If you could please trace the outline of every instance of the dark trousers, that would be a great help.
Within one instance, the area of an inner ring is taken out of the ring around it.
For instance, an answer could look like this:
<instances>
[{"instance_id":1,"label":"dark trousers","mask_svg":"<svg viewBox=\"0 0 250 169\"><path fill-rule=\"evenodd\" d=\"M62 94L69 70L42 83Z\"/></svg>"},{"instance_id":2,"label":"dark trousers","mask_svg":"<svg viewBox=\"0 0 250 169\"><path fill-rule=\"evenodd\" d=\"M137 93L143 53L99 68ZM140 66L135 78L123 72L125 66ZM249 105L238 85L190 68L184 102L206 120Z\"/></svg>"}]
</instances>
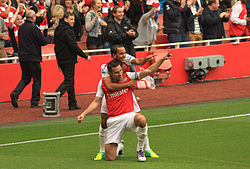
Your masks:
<instances>
[{"instance_id":1,"label":"dark trousers","mask_svg":"<svg viewBox=\"0 0 250 169\"><path fill-rule=\"evenodd\" d=\"M18 98L21 93L24 89L31 81L32 77L33 79L32 92L31 104L34 105L38 105L38 104L40 100L41 81L41 67L40 62L21 62L20 64L22 72L22 77L20 81L16 87L12 92L12 94L16 96Z\"/></svg>"},{"instance_id":2,"label":"dark trousers","mask_svg":"<svg viewBox=\"0 0 250 169\"><path fill-rule=\"evenodd\" d=\"M68 63L66 64L61 64L60 67L62 71L64 76L64 80L60 85L56 91L56 92L60 92L60 97L61 95L62 97L67 90L68 96L68 103L69 107L72 107L76 105L77 103L76 99L75 98L74 80L75 68L75 63Z\"/></svg>"},{"instance_id":3,"label":"dark trousers","mask_svg":"<svg viewBox=\"0 0 250 169\"><path fill-rule=\"evenodd\" d=\"M188 36L188 34L186 33L181 33L177 34L169 33L168 36L168 41L171 43L183 42L187 42L189 41ZM189 45L187 44L185 45L180 45L180 48L185 47L189 47ZM171 48L174 48L174 46L171 46Z\"/></svg>"}]
</instances>

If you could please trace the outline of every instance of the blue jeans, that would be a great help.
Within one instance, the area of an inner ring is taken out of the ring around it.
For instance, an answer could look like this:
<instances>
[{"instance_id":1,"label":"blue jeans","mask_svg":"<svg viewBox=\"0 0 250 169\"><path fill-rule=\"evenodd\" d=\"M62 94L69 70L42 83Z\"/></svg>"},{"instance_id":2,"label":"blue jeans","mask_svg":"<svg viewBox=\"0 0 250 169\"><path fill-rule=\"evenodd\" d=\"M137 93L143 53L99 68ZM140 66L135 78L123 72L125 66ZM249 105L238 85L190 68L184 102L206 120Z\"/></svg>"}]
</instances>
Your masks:
<instances>
[{"instance_id":1,"label":"blue jeans","mask_svg":"<svg viewBox=\"0 0 250 169\"><path fill-rule=\"evenodd\" d=\"M188 33L184 33L174 34L170 33L169 35L168 33L168 40L170 43L183 42L187 42L189 41L188 37ZM183 47L189 47L189 45L187 44L185 45L180 45L181 49ZM171 48L174 48L174 46L171 46Z\"/></svg>"}]
</instances>

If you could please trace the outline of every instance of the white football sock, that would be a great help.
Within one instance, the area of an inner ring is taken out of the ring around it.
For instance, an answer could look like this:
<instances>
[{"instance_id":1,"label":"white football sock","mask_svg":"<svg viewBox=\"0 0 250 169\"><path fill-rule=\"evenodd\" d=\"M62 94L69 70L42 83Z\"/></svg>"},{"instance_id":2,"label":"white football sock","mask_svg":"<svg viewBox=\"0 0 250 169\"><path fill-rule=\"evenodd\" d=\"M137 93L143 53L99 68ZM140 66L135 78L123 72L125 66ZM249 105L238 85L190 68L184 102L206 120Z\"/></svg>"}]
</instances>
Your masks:
<instances>
[{"instance_id":1,"label":"white football sock","mask_svg":"<svg viewBox=\"0 0 250 169\"><path fill-rule=\"evenodd\" d=\"M146 151L150 150L149 139L148 138L148 134L145 139L144 146L144 151Z\"/></svg>"},{"instance_id":2,"label":"white football sock","mask_svg":"<svg viewBox=\"0 0 250 169\"><path fill-rule=\"evenodd\" d=\"M145 141L145 139L147 136L147 126L143 127L145 128L138 127L136 134L137 133L138 144L137 142L137 151L142 150L143 150L144 145Z\"/></svg>"},{"instance_id":3,"label":"white football sock","mask_svg":"<svg viewBox=\"0 0 250 169\"><path fill-rule=\"evenodd\" d=\"M105 152L105 139L104 130L101 126L100 124L99 131L99 139L100 151L98 152Z\"/></svg>"}]
</instances>

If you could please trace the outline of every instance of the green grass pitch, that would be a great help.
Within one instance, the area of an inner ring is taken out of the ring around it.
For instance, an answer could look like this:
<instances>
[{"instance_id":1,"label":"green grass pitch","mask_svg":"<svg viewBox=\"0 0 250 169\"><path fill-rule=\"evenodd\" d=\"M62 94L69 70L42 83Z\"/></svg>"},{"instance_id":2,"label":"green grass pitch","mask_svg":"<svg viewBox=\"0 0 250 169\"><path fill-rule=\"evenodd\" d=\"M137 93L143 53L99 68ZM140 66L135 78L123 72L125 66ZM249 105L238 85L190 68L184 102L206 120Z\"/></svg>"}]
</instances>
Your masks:
<instances>
[{"instance_id":1,"label":"green grass pitch","mask_svg":"<svg viewBox=\"0 0 250 169\"><path fill-rule=\"evenodd\" d=\"M125 142L124 157L112 162L104 161L106 160L94 161L93 159L99 149L98 138L97 134L100 122L100 115L91 115L86 117L83 123L78 124L75 117L60 119L0 126L0 169L92 169L117 169L185 169L245 169L250 168L250 115L215 120L214 118L221 117L227 117L235 115L250 114L250 101L248 97L244 99L240 99L185 105L143 110L142 112L147 118L149 130L150 147L159 154L160 158L156 159L147 158L147 162L137 162L135 150L137 141L135 133L131 132L126 132L124 138ZM66 136L71 136L86 133L93 133L93 135L77 137L26 143L14 145L3 145L8 143L21 142ZM200 123L195 120L208 119ZM161 124L169 124L165 126L155 126ZM181 123L189 121L185 124Z\"/></svg>"}]
</instances>

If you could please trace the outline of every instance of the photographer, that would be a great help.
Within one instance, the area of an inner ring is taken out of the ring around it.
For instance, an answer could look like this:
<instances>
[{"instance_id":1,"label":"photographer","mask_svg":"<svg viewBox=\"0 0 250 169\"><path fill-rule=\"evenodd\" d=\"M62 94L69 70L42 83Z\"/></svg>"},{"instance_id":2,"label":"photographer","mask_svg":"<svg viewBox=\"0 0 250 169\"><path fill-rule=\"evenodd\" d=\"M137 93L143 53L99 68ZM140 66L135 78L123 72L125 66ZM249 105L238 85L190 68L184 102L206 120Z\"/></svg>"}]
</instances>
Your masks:
<instances>
[{"instance_id":1,"label":"photographer","mask_svg":"<svg viewBox=\"0 0 250 169\"><path fill-rule=\"evenodd\" d=\"M103 41L102 30L102 26L106 28L107 24L103 19L103 17L101 11L102 5L101 0L92 0L91 9L87 14L85 18L85 25L87 37L87 47L89 50L94 49L102 49L103 47ZM97 53L93 53L91 54L95 54Z\"/></svg>"}]
</instances>

